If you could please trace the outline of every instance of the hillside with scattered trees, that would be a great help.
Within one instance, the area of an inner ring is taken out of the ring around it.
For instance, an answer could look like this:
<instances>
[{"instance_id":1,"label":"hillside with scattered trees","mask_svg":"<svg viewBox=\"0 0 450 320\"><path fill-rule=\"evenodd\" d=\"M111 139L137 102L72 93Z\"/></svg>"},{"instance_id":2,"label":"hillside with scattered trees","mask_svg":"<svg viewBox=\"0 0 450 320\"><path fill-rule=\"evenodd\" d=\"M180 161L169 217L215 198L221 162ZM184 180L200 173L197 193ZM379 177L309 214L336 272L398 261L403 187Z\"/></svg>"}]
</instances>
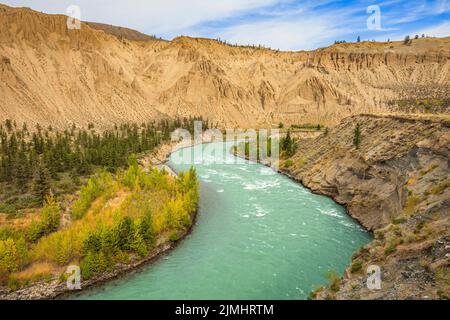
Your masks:
<instances>
[{"instance_id":1,"label":"hillside with scattered trees","mask_svg":"<svg viewBox=\"0 0 450 320\"><path fill-rule=\"evenodd\" d=\"M135 124L124 124L100 133L91 125L86 129L73 127L69 130L59 131L49 127L45 129L38 125L30 130L25 123L19 127L15 122L7 120L0 128L0 285L14 290L38 281L56 279L65 280L66 266L74 264L80 266L82 278L87 280L99 273L114 270L117 265L138 261L163 244L178 240L190 227L197 208L198 196L198 185L196 171L192 169L176 177L152 167L145 168L138 164L138 157L152 151L170 139L170 133L177 128L183 128L193 131L193 118L176 120L166 120L139 125Z\"/></svg>"}]
</instances>

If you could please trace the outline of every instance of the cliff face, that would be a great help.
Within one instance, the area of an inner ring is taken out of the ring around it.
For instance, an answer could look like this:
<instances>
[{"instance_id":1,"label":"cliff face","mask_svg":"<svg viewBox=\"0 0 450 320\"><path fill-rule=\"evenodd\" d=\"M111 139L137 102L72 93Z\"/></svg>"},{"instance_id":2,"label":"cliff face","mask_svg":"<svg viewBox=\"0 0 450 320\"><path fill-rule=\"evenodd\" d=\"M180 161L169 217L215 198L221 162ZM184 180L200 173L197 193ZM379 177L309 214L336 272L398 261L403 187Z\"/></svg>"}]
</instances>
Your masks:
<instances>
[{"instance_id":1,"label":"cliff face","mask_svg":"<svg viewBox=\"0 0 450 320\"><path fill-rule=\"evenodd\" d=\"M125 121L144 121L162 116L178 116L201 115L221 124L247 127L280 122L291 123L307 122L333 124L354 113L386 111L386 101L412 95L418 91L449 97L450 79L449 72L450 38L414 40L409 46L398 43L376 43L342 44L310 52L279 52L266 49L230 46L213 40L182 37L169 41L158 40L127 29L97 24L82 24L81 30L67 30L65 16L40 14L29 9L15 9L0 5L0 19L2 26L0 33L0 121L9 118L19 121L38 122L62 127L73 122L82 125L92 122L102 126Z\"/></svg>"},{"instance_id":2,"label":"cliff face","mask_svg":"<svg viewBox=\"0 0 450 320\"><path fill-rule=\"evenodd\" d=\"M450 274L449 270L450 236L450 121L433 117L414 119L405 117L361 115L348 118L325 134L313 139L301 141L296 154L293 158L294 165L284 170L316 192L330 196L348 207L349 213L368 229L374 232L375 240L355 254L352 262L339 286L316 292L316 298L359 299L408 299L445 298L450 296ZM369 265L379 265L382 272L382 290L368 290L366 284L366 270ZM356 148L353 143L356 125L360 124L361 136L360 148Z\"/></svg>"}]
</instances>

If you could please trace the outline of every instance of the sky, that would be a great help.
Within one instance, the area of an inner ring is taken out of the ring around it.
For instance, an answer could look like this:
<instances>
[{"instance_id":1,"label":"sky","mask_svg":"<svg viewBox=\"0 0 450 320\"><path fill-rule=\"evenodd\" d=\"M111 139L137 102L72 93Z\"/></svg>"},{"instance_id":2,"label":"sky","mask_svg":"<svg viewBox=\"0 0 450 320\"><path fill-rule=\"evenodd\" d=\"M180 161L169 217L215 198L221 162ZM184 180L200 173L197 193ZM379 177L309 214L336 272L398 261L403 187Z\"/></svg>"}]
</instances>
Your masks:
<instances>
[{"instance_id":1,"label":"sky","mask_svg":"<svg viewBox=\"0 0 450 320\"><path fill-rule=\"evenodd\" d=\"M69 7L74 4L80 8L81 20L106 23L135 29L147 34L169 39L182 35L197 37L219 38L233 44L255 44L282 50L309 50L330 45L336 40L354 42L358 36L363 40L375 40L380 41L404 39L406 35L450 36L450 0L437 0L433 1L419 0L401 1L397 0L371 1L288 0L125 0L0 0L0 3L16 7L28 7L41 12L66 14Z\"/></svg>"}]
</instances>

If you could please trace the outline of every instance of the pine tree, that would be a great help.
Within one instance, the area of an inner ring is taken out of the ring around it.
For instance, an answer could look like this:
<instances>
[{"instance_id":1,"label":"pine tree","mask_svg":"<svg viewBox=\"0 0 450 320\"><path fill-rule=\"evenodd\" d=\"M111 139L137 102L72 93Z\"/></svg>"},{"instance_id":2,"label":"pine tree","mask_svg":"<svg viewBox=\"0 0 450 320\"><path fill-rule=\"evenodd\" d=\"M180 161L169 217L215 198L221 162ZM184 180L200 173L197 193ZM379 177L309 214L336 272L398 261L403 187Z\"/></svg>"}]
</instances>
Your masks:
<instances>
[{"instance_id":1,"label":"pine tree","mask_svg":"<svg viewBox=\"0 0 450 320\"><path fill-rule=\"evenodd\" d=\"M117 228L119 243L119 248L117 249L124 250L129 250L132 242L133 232L133 222L130 217L124 217L120 222Z\"/></svg>"},{"instance_id":2,"label":"pine tree","mask_svg":"<svg viewBox=\"0 0 450 320\"><path fill-rule=\"evenodd\" d=\"M46 197L50 192L50 181L49 174L48 170L43 162L44 161L40 161L35 171L33 181L33 194L36 200L37 204L43 205Z\"/></svg>"},{"instance_id":3,"label":"pine tree","mask_svg":"<svg viewBox=\"0 0 450 320\"><path fill-rule=\"evenodd\" d=\"M410 41L410 36L408 35L406 36L405 36L404 40L404 44L407 45L409 45L411 40Z\"/></svg>"},{"instance_id":4,"label":"pine tree","mask_svg":"<svg viewBox=\"0 0 450 320\"><path fill-rule=\"evenodd\" d=\"M292 142L290 131L289 129L287 132L287 134L283 142L283 146L282 146L284 151L290 150L289 149Z\"/></svg>"},{"instance_id":5,"label":"pine tree","mask_svg":"<svg viewBox=\"0 0 450 320\"><path fill-rule=\"evenodd\" d=\"M30 173L28 160L24 151L22 149L18 154L16 161L15 177L17 181L17 184L21 192L23 192L27 189L27 185L30 177Z\"/></svg>"}]
</instances>

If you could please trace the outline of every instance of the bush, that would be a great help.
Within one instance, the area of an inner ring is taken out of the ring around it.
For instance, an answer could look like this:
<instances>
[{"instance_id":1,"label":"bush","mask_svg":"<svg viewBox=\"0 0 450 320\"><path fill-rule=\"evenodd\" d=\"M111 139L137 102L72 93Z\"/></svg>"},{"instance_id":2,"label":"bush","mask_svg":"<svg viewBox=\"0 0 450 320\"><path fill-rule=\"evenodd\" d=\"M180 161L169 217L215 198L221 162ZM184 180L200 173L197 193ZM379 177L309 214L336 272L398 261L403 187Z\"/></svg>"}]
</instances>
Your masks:
<instances>
[{"instance_id":1,"label":"bush","mask_svg":"<svg viewBox=\"0 0 450 320\"><path fill-rule=\"evenodd\" d=\"M33 220L28 228L27 235L28 240L34 242L46 234L48 234L54 231L59 227L61 214L60 213L60 209L55 200L51 195L46 198L44 206L41 211L38 220Z\"/></svg>"},{"instance_id":2,"label":"bush","mask_svg":"<svg viewBox=\"0 0 450 320\"><path fill-rule=\"evenodd\" d=\"M83 217L90 207L92 203L106 188L110 187L113 181L112 179L112 175L105 171L97 173L94 177L90 178L86 186L83 186L80 191L80 195L78 200L73 204L71 214L74 219L79 219Z\"/></svg>"},{"instance_id":3,"label":"bush","mask_svg":"<svg viewBox=\"0 0 450 320\"><path fill-rule=\"evenodd\" d=\"M8 282L8 288L14 291L19 289L21 285L20 280L15 277L9 277Z\"/></svg>"},{"instance_id":4,"label":"bush","mask_svg":"<svg viewBox=\"0 0 450 320\"><path fill-rule=\"evenodd\" d=\"M288 168L293 166L294 164L293 160L289 159L285 161L284 160L283 166L284 168Z\"/></svg>"},{"instance_id":5,"label":"bush","mask_svg":"<svg viewBox=\"0 0 450 320\"><path fill-rule=\"evenodd\" d=\"M22 238L18 240L9 239L0 241L0 275L4 275L18 270L25 264L28 257L28 252L25 240Z\"/></svg>"},{"instance_id":6,"label":"bush","mask_svg":"<svg viewBox=\"0 0 450 320\"><path fill-rule=\"evenodd\" d=\"M175 242L179 240L180 239L180 235L179 232L175 231L174 231L170 234L169 239L170 241Z\"/></svg>"},{"instance_id":7,"label":"bush","mask_svg":"<svg viewBox=\"0 0 450 320\"><path fill-rule=\"evenodd\" d=\"M17 213L17 209L15 205L14 204L2 203L0 205L0 212L6 213L9 216L15 216Z\"/></svg>"},{"instance_id":8,"label":"bush","mask_svg":"<svg viewBox=\"0 0 450 320\"><path fill-rule=\"evenodd\" d=\"M407 214L411 214L415 212L415 207L420 203L421 199L411 194L408 197L405 207L405 211Z\"/></svg>"},{"instance_id":9,"label":"bush","mask_svg":"<svg viewBox=\"0 0 450 320\"><path fill-rule=\"evenodd\" d=\"M450 179L439 184L431 189L431 193L435 195L437 195L441 194L448 188L450 188Z\"/></svg>"},{"instance_id":10,"label":"bush","mask_svg":"<svg viewBox=\"0 0 450 320\"><path fill-rule=\"evenodd\" d=\"M24 237L24 233L22 230L14 229L16 228L3 227L5 228L0 228L0 240L5 240L10 239L17 240L23 237Z\"/></svg>"},{"instance_id":11,"label":"bush","mask_svg":"<svg viewBox=\"0 0 450 320\"><path fill-rule=\"evenodd\" d=\"M341 280L337 273L334 271L331 271L327 272L326 276L329 282L330 288L333 292L337 292L339 290L340 280Z\"/></svg>"},{"instance_id":12,"label":"bush","mask_svg":"<svg viewBox=\"0 0 450 320\"><path fill-rule=\"evenodd\" d=\"M393 224L396 225L405 223L408 220L404 217L400 217L398 218L394 218L393 220Z\"/></svg>"},{"instance_id":13,"label":"bush","mask_svg":"<svg viewBox=\"0 0 450 320\"><path fill-rule=\"evenodd\" d=\"M397 251L396 245L394 244L390 244L384 251L385 255L387 256Z\"/></svg>"},{"instance_id":14,"label":"bush","mask_svg":"<svg viewBox=\"0 0 450 320\"><path fill-rule=\"evenodd\" d=\"M361 270L363 264L362 261L356 261L352 263L351 268L351 272L354 273L355 273Z\"/></svg>"}]
</instances>

